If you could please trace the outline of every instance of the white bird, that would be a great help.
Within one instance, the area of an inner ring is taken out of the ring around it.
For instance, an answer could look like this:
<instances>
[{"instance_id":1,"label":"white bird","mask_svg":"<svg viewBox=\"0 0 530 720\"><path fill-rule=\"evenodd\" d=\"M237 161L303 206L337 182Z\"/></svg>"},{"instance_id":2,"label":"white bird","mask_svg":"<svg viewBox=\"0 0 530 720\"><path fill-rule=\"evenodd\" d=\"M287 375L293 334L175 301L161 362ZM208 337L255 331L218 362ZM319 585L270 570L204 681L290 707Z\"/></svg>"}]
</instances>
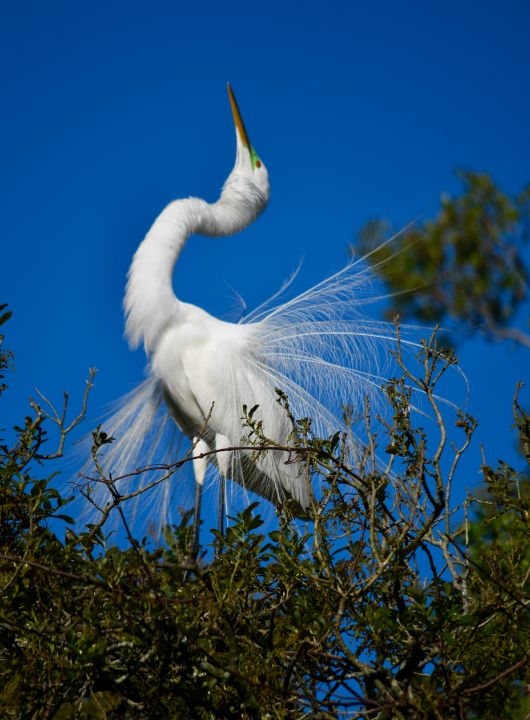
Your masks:
<instances>
[{"instance_id":1,"label":"white bird","mask_svg":"<svg viewBox=\"0 0 530 720\"><path fill-rule=\"evenodd\" d=\"M132 349L143 343L148 359L148 379L125 399L121 408L104 429L117 438L105 457L106 468L116 478L157 458L162 432L170 417L194 444L196 489L194 545L197 541L201 494L209 461L216 464L220 474L220 525L225 513L225 478L277 505L290 498L303 510L310 506L310 488L306 476L285 450L266 451L255 460L247 450L222 452L223 448L241 445L243 406L258 406L254 417L262 422L265 435L280 445L286 445L292 427L284 409L278 403L277 387L286 394L296 417L312 417L314 433L325 437L342 427L341 408L347 404L361 411L365 396L379 390L384 378L379 366L381 357L389 357L385 347L395 342L391 328L363 316L363 306L370 301L370 276L355 262L313 288L274 307L280 294L236 324L219 320L202 309L176 298L171 284L174 265L191 234L221 237L241 231L256 219L268 204L270 188L267 169L251 144L232 90L228 87L237 143L235 164L215 204L193 197L172 201L159 215L135 254L129 272L125 298L126 334ZM173 498L169 483L152 490L159 523L166 523ZM206 457L196 457L212 450L221 451Z\"/></svg>"}]
</instances>

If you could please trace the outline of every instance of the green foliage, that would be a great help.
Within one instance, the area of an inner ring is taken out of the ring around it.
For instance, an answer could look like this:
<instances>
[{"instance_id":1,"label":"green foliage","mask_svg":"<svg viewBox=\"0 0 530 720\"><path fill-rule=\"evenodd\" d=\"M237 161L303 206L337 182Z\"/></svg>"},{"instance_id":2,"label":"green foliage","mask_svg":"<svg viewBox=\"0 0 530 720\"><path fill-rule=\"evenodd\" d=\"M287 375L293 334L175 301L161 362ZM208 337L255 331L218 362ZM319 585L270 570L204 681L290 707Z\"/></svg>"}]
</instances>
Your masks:
<instances>
[{"instance_id":1,"label":"green foliage","mask_svg":"<svg viewBox=\"0 0 530 720\"><path fill-rule=\"evenodd\" d=\"M469 554L468 587L472 603L471 608L482 615L482 626L485 639L490 638L492 651L488 656L489 671L499 674L507 667L513 667L528 659L530 644L530 480L528 474L522 475L513 468L501 462L497 468L483 467L485 486L483 496L474 503L475 522L469 526L468 534ZM524 680L488 688L477 698L478 718L493 718L497 717L526 718L530 713L529 677ZM530 418L516 402L514 406L516 423L521 444L529 444Z\"/></svg>"},{"instance_id":2,"label":"green foliage","mask_svg":"<svg viewBox=\"0 0 530 720\"><path fill-rule=\"evenodd\" d=\"M400 378L388 384L387 393L393 417L381 442L386 468L377 460L375 434L354 469L349 463L344 437L315 438L309 419L293 420L291 448L322 486L308 522L297 527L291 520L289 506L279 512L279 529L267 534L254 504L233 519L214 561L189 557L189 517L167 531L163 548L130 538L130 547L121 549L107 545L104 533L106 518L85 531L74 528L45 468L55 453L43 454L47 426L56 422L61 444L68 429L64 414L47 414L34 402L31 416L17 427L15 444L0 446L0 717L63 720L117 718L355 718L400 719L523 718L528 716L530 563L529 480L508 466L484 467L487 495L467 501L463 527L455 530L449 489L459 460L473 432L474 420L462 414L456 422L461 444L451 451L434 390L436 380L454 360L442 355L433 340L421 350L419 379L402 365L407 382L422 385L441 433L432 449L423 430L410 421L408 387ZM270 444L249 410L245 418L257 452L266 452ZM529 447L529 416L515 403L516 427L522 447ZM99 428L94 435L94 455L109 440ZM118 496L111 510L119 513L122 501ZM278 399L290 414L286 396Z\"/></svg>"},{"instance_id":3,"label":"green foliage","mask_svg":"<svg viewBox=\"0 0 530 720\"><path fill-rule=\"evenodd\" d=\"M371 221L362 230L355 250L368 253L376 248L367 260L375 267L392 293L390 317L415 318L428 323L437 322L456 326L461 329L480 329L490 338L509 338L530 347L530 336L510 325L519 307L528 296L528 271L522 259L522 246L527 237L530 206L530 187L525 188L517 197L510 197L501 191L487 174L462 171L459 176L463 184L463 194L454 198L444 194L441 199L441 208L436 219L405 230L386 245L381 245L389 226L382 220Z\"/></svg>"}]
</instances>

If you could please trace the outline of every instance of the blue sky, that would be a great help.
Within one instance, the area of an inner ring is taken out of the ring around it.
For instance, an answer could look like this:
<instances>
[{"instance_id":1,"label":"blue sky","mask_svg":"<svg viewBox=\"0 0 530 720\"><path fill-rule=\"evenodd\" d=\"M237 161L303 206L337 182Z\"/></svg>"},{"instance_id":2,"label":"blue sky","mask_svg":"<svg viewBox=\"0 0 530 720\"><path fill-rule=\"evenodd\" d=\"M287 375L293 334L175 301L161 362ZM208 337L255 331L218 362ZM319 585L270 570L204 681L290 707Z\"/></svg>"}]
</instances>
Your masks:
<instances>
[{"instance_id":1,"label":"blue sky","mask_svg":"<svg viewBox=\"0 0 530 720\"><path fill-rule=\"evenodd\" d=\"M197 195L213 201L233 164L234 138L225 82L234 86L252 141L270 171L273 198L265 215L242 235L228 239L192 239L177 266L174 283L179 296L227 319L238 315L232 287L253 307L272 293L304 256L301 282L308 286L344 264L346 246L365 221L377 215L389 219L396 230L412 220L433 216L442 191L458 192L455 168L489 171L504 189L514 193L530 180L529 5L525 3L271 2L263 3L95 2L13 3L3 9L0 27L3 109L0 115L2 224L1 299L14 309L5 344L15 351L17 370L3 404L1 427L11 425L25 415L24 402L35 386L59 403L64 389L78 399L89 365L100 369L91 405L93 417L143 377L143 352L130 353L123 338L122 299L125 277L131 256L160 209L174 197ZM491 461L513 450L509 435L511 395L515 381L528 377L529 352L472 341L463 344L459 358L472 386L469 410L481 416L478 440L496 442ZM478 441L463 484L471 487L477 483Z\"/></svg>"}]
</instances>

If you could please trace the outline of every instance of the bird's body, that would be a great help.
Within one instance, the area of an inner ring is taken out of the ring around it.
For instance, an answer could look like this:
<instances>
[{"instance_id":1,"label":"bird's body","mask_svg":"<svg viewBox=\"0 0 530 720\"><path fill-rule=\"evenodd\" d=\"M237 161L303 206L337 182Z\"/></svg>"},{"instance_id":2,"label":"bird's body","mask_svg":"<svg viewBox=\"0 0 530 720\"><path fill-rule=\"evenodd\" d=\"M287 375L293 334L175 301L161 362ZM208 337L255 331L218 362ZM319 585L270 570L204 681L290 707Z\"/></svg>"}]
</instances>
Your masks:
<instances>
[{"instance_id":1,"label":"bird's body","mask_svg":"<svg viewBox=\"0 0 530 720\"><path fill-rule=\"evenodd\" d=\"M151 372L162 383L166 403L172 416L181 430L190 438L202 441L201 450L207 450L241 446L243 405L249 408L259 405L258 416L262 420L269 438L284 445L290 431L287 419L278 406L274 386L263 372L257 372L255 363L259 363L259 333L254 325L234 324L218 320L201 309L191 305L185 305L183 309L187 319L178 321L166 328L151 358ZM244 462L249 453L238 452L228 459L230 478L274 503L291 496L304 508L309 504L306 485L298 482L298 472L295 465L287 463L288 454L280 451L271 451L257 462Z\"/></svg>"},{"instance_id":2,"label":"bird's body","mask_svg":"<svg viewBox=\"0 0 530 720\"><path fill-rule=\"evenodd\" d=\"M289 497L305 510L311 501L306 474L285 450L271 450L256 456L244 449L223 452L223 448L241 446L243 433L243 407L258 407L254 417L262 423L263 433L277 445L286 445L293 425L277 400L277 388L284 392L296 417L311 416L315 433L325 437L341 427L341 409L345 404L361 409L366 395L379 388L383 380L378 369L379 349L394 341L386 325L367 319L363 314L370 284L365 273L353 263L315 287L279 305L259 308L238 324L221 321L200 308L177 299L172 284L173 266L191 234L219 237L239 232L258 217L269 201L268 172L249 141L234 97L229 87L237 140L236 161L217 202L210 204L199 198L176 199L162 211L136 252L130 269L125 299L126 333L132 348L143 343L149 360L147 380L126 398L121 408L105 429L117 438L106 456L107 469L117 478L155 459L163 428L171 417L195 446L196 522L200 504L200 495L208 462L214 462L222 475L277 505ZM167 520L172 496L165 488L156 503L161 525Z\"/></svg>"}]
</instances>

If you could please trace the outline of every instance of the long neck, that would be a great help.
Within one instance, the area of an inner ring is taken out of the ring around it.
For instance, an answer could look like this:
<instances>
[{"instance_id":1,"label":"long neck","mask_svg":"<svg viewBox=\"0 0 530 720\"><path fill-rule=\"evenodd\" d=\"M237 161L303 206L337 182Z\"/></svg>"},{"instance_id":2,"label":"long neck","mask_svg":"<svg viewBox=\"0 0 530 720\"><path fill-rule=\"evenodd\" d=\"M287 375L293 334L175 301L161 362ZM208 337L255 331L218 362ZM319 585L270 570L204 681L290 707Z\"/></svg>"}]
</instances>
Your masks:
<instances>
[{"instance_id":1,"label":"long neck","mask_svg":"<svg viewBox=\"0 0 530 720\"><path fill-rule=\"evenodd\" d=\"M143 342L147 351L152 350L161 332L171 323L177 321L182 308L174 293L172 283L173 268L189 236L195 233L210 236L223 236L233 234L243 229L255 219L265 206L267 199L261 196L255 186L237 177L230 176L224 186L220 199L214 205L198 198L179 199L169 204L157 218L135 254L129 272L124 304L126 316L126 335L132 348Z\"/></svg>"}]
</instances>

